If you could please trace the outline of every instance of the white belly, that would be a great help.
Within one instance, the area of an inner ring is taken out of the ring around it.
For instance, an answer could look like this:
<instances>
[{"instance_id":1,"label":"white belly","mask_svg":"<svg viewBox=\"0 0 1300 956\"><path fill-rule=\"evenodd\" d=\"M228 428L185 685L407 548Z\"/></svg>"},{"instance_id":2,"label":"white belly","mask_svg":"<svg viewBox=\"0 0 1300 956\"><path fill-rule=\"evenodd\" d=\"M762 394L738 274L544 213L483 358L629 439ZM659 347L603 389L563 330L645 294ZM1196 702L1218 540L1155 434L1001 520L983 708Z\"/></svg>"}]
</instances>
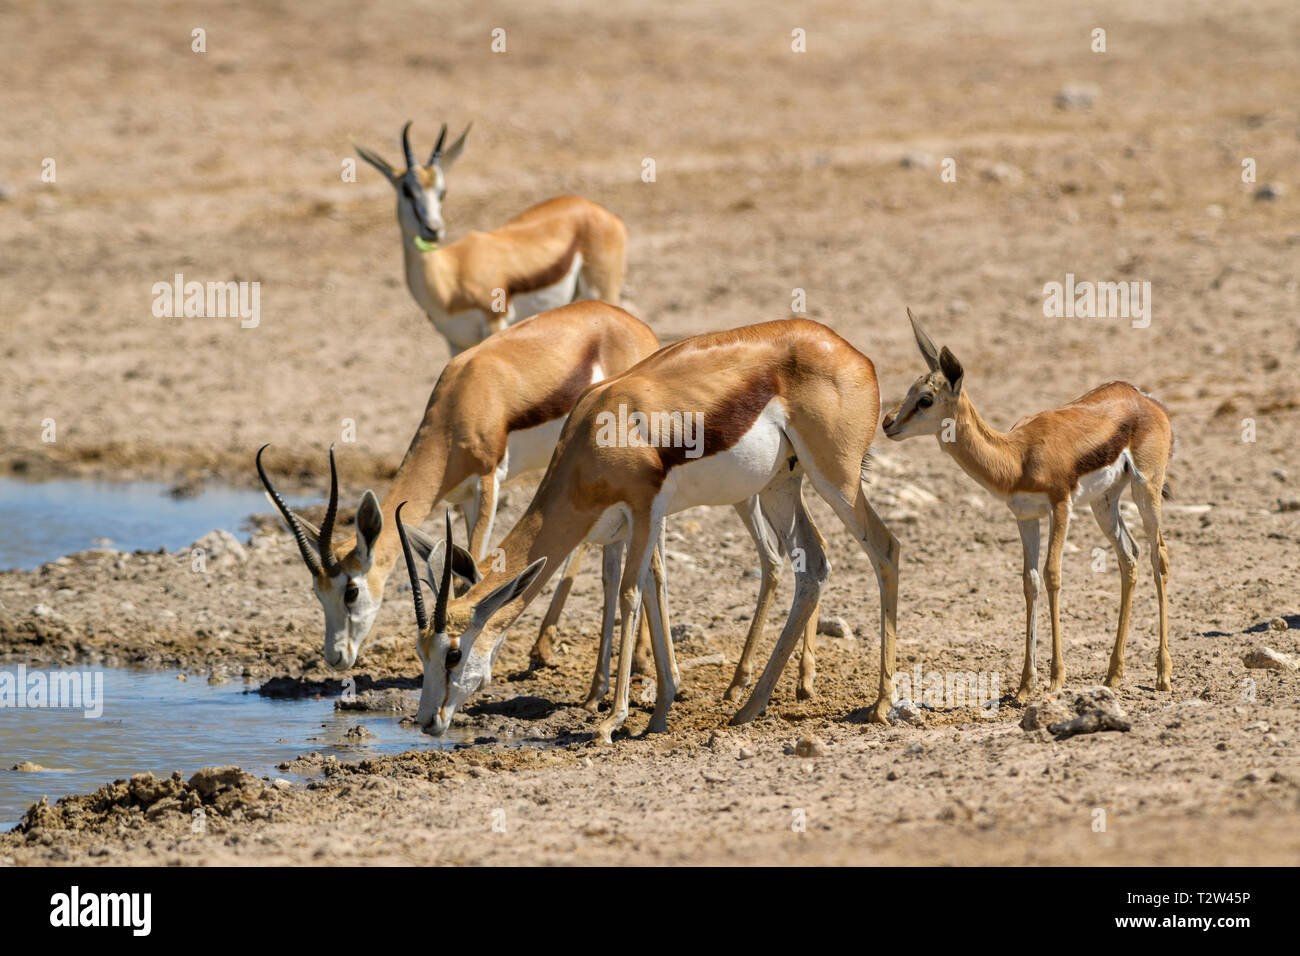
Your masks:
<instances>
[{"instance_id":1,"label":"white belly","mask_svg":"<svg viewBox=\"0 0 1300 956\"><path fill-rule=\"evenodd\" d=\"M577 280L582 264L582 254L575 254L570 270L566 274L558 283L531 292L519 294L512 297L511 303L517 320L551 309L565 305L573 301L575 295Z\"/></svg>"},{"instance_id":2,"label":"white belly","mask_svg":"<svg viewBox=\"0 0 1300 956\"><path fill-rule=\"evenodd\" d=\"M1091 505L1118 484L1122 485L1128 476L1127 465L1131 459L1129 450L1124 449L1113 464L1081 476L1072 495L1072 503L1076 505Z\"/></svg>"},{"instance_id":3,"label":"white belly","mask_svg":"<svg viewBox=\"0 0 1300 956\"><path fill-rule=\"evenodd\" d=\"M1131 459L1129 451L1125 448L1113 464L1081 476L1071 494L1070 500L1072 509L1090 506L1113 489L1122 489L1129 478L1128 466ZM1047 495L1035 493L1021 493L1012 495L1005 500L1008 506L1018 519L1043 518L1051 513L1051 504Z\"/></svg>"},{"instance_id":4,"label":"white belly","mask_svg":"<svg viewBox=\"0 0 1300 956\"><path fill-rule=\"evenodd\" d=\"M779 401L774 399L765 407L749 430L730 449L710 455L706 446L702 458L690 459L671 469L659 495L659 502L665 505L663 514L672 514L695 506L732 504L750 497L764 489L782 468L787 468L792 449L784 434L785 412Z\"/></svg>"},{"instance_id":5,"label":"white belly","mask_svg":"<svg viewBox=\"0 0 1300 956\"><path fill-rule=\"evenodd\" d=\"M483 341L489 335L488 314L475 308L454 313L431 314L431 320L438 332L446 338L451 348L453 356Z\"/></svg>"},{"instance_id":6,"label":"white belly","mask_svg":"<svg viewBox=\"0 0 1300 956\"><path fill-rule=\"evenodd\" d=\"M513 431L508 435L508 469L506 479L508 481L533 471L544 469L550 460L566 419L562 417L535 427Z\"/></svg>"}]
</instances>

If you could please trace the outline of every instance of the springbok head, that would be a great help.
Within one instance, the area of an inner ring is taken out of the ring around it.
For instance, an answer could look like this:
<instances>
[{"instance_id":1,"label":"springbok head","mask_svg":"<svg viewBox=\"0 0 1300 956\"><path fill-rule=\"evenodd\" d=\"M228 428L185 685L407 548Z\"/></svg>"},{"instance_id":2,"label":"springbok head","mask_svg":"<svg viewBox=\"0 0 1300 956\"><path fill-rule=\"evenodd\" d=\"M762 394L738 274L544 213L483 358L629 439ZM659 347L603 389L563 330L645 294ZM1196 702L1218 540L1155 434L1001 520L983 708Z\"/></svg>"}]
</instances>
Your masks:
<instances>
[{"instance_id":1,"label":"springbok head","mask_svg":"<svg viewBox=\"0 0 1300 956\"><path fill-rule=\"evenodd\" d=\"M335 671L352 667L381 607L387 570L375 567L374 550L384 524L379 501L371 490L365 491L356 514L356 541L336 550L332 538L338 504L338 486L333 445L330 449L331 484L328 506L321 527L317 529L290 509L272 484L262 465L262 455L268 445L264 445L257 453L257 469L262 482L292 533L311 576L313 591L323 607L325 618L324 658Z\"/></svg>"},{"instance_id":2,"label":"springbok head","mask_svg":"<svg viewBox=\"0 0 1300 956\"><path fill-rule=\"evenodd\" d=\"M955 419L957 404L961 394L964 372L962 365L946 346L939 351L909 309L908 314L919 349L928 367L928 372L916 379L899 405L885 416L882 422L883 431L889 439L898 440L924 435L940 435L946 420Z\"/></svg>"},{"instance_id":3,"label":"springbok head","mask_svg":"<svg viewBox=\"0 0 1300 956\"><path fill-rule=\"evenodd\" d=\"M446 519L446 538L432 549L424 565L423 575L417 570L406 528L400 520L402 504L397 510L397 526L410 579L418 630L417 651L424 669L417 721L423 733L441 737L450 725L453 716L470 696L490 682L493 663L504 640L506 629L489 627L490 618L527 589L546 564L545 556L536 560L517 576L480 597L471 593L479 589L480 575L471 555L453 543L450 516ZM458 598L451 593L453 573L471 584L468 593ZM427 618L421 585L428 585L435 598L432 622Z\"/></svg>"},{"instance_id":4,"label":"springbok head","mask_svg":"<svg viewBox=\"0 0 1300 956\"><path fill-rule=\"evenodd\" d=\"M381 172L397 192L397 216L405 242L410 242L422 251L427 251L441 241L446 233L442 213L442 203L446 193L446 173L461 154L472 123L468 125L457 140L444 150L448 125L442 124L437 142L427 163L419 163L410 143L409 130L412 124L409 120L402 130L402 145L406 166L405 170L399 172L378 154L364 147L355 146L360 157Z\"/></svg>"}]
</instances>

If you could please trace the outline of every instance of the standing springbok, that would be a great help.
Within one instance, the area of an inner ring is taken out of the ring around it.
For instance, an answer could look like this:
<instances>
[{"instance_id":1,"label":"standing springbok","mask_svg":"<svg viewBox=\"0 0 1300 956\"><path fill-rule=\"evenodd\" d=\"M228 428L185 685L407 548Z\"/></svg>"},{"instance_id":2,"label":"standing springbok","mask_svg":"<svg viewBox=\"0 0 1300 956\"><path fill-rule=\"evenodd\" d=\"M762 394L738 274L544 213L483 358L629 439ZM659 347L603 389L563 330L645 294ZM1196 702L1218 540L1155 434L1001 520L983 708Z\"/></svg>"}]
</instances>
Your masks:
<instances>
[{"instance_id":1,"label":"standing springbok","mask_svg":"<svg viewBox=\"0 0 1300 956\"><path fill-rule=\"evenodd\" d=\"M586 386L627 369L659 346L653 331L626 311L602 302L584 301L542 313L491 338L450 361L440 375L389 492L382 504L371 490L364 493L357 512L355 544L336 547L331 538L339 498L332 448L330 453L331 487L328 509L319 530L290 510L265 473L259 450L256 461L261 480L292 531L325 614L324 660L338 671L352 667L382 604L385 583L400 554L394 515L398 503L409 502L407 517L418 526L441 500L460 506L470 530L473 560L486 556L502 483L519 475L545 468L566 417ZM551 608L557 618L569 580ZM566 574L577 574L576 562ZM425 549L433 543L420 537Z\"/></svg>"},{"instance_id":2,"label":"standing springbok","mask_svg":"<svg viewBox=\"0 0 1300 956\"><path fill-rule=\"evenodd\" d=\"M999 432L983 422L963 387L965 369L946 346L939 351L909 309L915 339L930 372L914 381L900 405L883 419L883 431L893 441L930 434L939 437L939 447L994 496L1006 504L1018 522L1024 558L1023 580L1026 603L1026 644L1021 683L1014 700L1024 704L1036 683L1036 613L1040 587L1039 560L1040 518L1049 519L1048 550L1042 577L1047 589L1052 631L1051 691L1060 690L1065 678L1059 614L1062 551L1074 508L1087 504L1115 551L1121 574L1120 619L1105 684L1117 688L1124 672L1124 646L1128 630L1138 551L1118 508L1124 487L1129 487L1139 511L1150 547L1159 611L1159 648L1156 660L1157 690L1171 690L1166 591L1169 563L1161 528L1162 497L1170 497L1165 475L1174 444L1169 415L1159 402L1123 381L1104 384L1063 406L1019 420L1008 433Z\"/></svg>"},{"instance_id":3,"label":"standing springbok","mask_svg":"<svg viewBox=\"0 0 1300 956\"><path fill-rule=\"evenodd\" d=\"M618 305L626 272L626 229L621 219L597 204L574 195L554 198L531 207L492 232L472 232L455 242L439 248L445 232L441 208L446 192L446 173L463 150L469 126L444 153L445 123L427 164L418 163L409 140L409 121L401 132L406 169L399 171L371 150L357 146L358 155L384 175L397 192L397 218L401 230L405 277L410 293L448 344L452 357L523 318L586 297Z\"/></svg>"},{"instance_id":4,"label":"standing springbok","mask_svg":"<svg viewBox=\"0 0 1300 956\"><path fill-rule=\"evenodd\" d=\"M489 569L460 597L449 594L450 554L431 553L426 581L436 595L435 616L430 625L417 603L418 653L425 669L417 720L426 734L443 735L461 704L488 681L508 629L566 556L583 542L627 545L617 591L622 615L616 700L597 736L606 742L627 717L632 644L665 516L698 505L736 504L758 495L764 516L788 551L803 549L791 612L758 683L732 723L748 722L763 710L795 644L812 621L829 568L822 540L802 504L802 485L805 474L873 561L881 594L881 668L879 694L870 719L883 723L892 697L899 544L868 503L862 477L879 412L878 384L872 362L824 325L804 320L787 320L692 337L666 347L624 373L588 389L573 408L532 504L501 543L505 570ZM666 600L658 575L646 603L656 664L657 701L648 729L663 732L675 690ZM418 572L408 550L408 569L414 582ZM694 446L684 432L699 429Z\"/></svg>"}]
</instances>

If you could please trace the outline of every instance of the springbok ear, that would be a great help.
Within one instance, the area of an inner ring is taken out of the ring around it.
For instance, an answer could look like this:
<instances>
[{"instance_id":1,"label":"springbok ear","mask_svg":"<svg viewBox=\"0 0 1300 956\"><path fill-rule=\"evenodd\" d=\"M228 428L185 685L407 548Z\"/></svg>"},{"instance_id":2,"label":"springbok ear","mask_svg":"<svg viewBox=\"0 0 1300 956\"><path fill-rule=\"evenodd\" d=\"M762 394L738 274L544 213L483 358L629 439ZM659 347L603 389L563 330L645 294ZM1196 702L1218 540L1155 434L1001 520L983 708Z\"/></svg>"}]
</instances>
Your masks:
<instances>
[{"instance_id":1,"label":"springbok ear","mask_svg":"<svg viewBox=\"0 0 1300 956\"><path fill-rule=\"evenodd\" d=\"M543 569L548 559L541 557L528 566L521 574L497 588L477 603L473 611L473 623L480 628L500 609L526 591Z\"/></svg>"},{"instance_id":2,"label":"springbok ear","mask_svg":"<svg viewBox=\"0 0 1300 956\"><path fill-rule=\"evenodd\" d=\"M383 526L382 511L378 500L372 491L368 490L363 495L356 516L356 552L363 567L368 570L373 562L374 548Z\"/></svg>"},{"instance_id":3,"label":"springbok ear","mask_svg":"<svg viewBox=\"0 0 1300 956\"><path fill-rule=\"evenodd\" d=\"M452 569L453 575L467 586L471 586L475 584L482 578L472 554L462 547L453 543L452 558Z\"/></svg>"},{"instance_id":4,"label":"springbok ear","mask_svg":"<svg viewBox=\"0 0 1300 956\"><path fill-rule=\"evenodd\" d=\"M354 144L354 148L360 157L383 174L390 184L397 188L397 177L396 172L392 166L376 153L364 147Z\"/></svg>"},{"instance_id":5,"label":"springbok ear","mask_svg":"<svg viewBox=\"0 0 1300 956\"><path fill-rule=\"evenodd\" d=\"M933 342L908 307L907 313L913 329L917 344L931 372L939 368L939 352Z\"/></svg>"},{"instance_id":6,"label":"springbok ear","mask_svg":"<svg viewBox=\"0 0 1300 956\"><path fill-rule=\"evenodd\" d=\"M446 543L442 540L438 540L427 555L422 572L422 580L430 587L436 602L439 592L439 581L441 576ZM409 526L405 526L408 530L409 535Z\"/></svg>"},{"instance_id":7,"label":"springbok ear","mask_svg":"<svg viewBox=\"0 0 1300 956\"><path fill-rule=\"evenodd\" d=\"M439 160L439 166L445 171L449 169L461 154L465 145L466 138L472 126L472 122L467 125L465 129L455 142L443 152Z\"/></svg>"},{"instance_id":8,"label":"springbok ear","mask_svg":"<svg viewBox=\"0 0 1300 956\"><path fill-rule=\"evenodd\" d=\"M423 561L427 561L438 542L421 530L403 522L402 525L416 555Z\"/></svg>"},{"instance_id":9,"label":"springbok ear","mask_svg":"<svg viewBox=\"0 0 1300 956\"><path fill-rule=\"evenodd\" d=\"M954 393L960 394L964 370L962 365L952 352L945 346L940 354L939 363L943 373Z\"/></svg>"}]
</instances>

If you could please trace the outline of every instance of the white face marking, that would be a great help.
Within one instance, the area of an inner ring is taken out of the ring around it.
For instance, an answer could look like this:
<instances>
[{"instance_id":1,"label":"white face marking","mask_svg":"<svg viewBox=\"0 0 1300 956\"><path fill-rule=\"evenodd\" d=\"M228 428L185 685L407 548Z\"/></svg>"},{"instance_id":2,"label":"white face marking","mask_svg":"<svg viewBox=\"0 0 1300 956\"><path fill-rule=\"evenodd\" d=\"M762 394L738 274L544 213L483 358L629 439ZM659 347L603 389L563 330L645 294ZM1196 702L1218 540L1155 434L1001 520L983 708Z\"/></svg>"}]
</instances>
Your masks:
<instances>
[{"instance_id":1,"label":"white face marking","mask_svg":"<svg viewBox=\"0 0 1300 956\"><path fill-rule=\"evenodd\" d=\"M491 680L492 654L475 654L478 632L472 624L458 641L462 654L460 661L449 670L446 666L446 656L451 644L447 634L434 635L428 657L421 651L420 656L423 667L423 677L420 700L417 712L417 722L423 732L433 736L442 736L449 727L453 716L470 696Z\"/></svg>"},{"instance_id":2,"label":"white face marking","mask_svg":"<svg viewBox=\"0 0 1300 956\"><path fill-rule=\"evenodd\" d=\"M407 242L416 237L430 243L441 242L445 234L445 225L441 211L441 204L445 191L445 179L442 171L437 167L431 167L432 183L426 189L414 170L408 170L396 183L398 198L398 216L400 225Z\"/></svg>"},{"instance_id":3,"label":"white face marking","mask_svg":"<svg viewBox=\"0 0 1300 956\"><path fill-rule=\"evenodd\" d=\"M364 573L351 577L346 574L338 574L331 582L332 586L324 593L314 581L313 590L321 604L325 615L325 633L323 654L327 664L334 670L346 670L354 665L382 604L383 595L371 596ZM356 586L356 595L351 604L346 601L350 584Z\"/></svg>"}]
</instances>

